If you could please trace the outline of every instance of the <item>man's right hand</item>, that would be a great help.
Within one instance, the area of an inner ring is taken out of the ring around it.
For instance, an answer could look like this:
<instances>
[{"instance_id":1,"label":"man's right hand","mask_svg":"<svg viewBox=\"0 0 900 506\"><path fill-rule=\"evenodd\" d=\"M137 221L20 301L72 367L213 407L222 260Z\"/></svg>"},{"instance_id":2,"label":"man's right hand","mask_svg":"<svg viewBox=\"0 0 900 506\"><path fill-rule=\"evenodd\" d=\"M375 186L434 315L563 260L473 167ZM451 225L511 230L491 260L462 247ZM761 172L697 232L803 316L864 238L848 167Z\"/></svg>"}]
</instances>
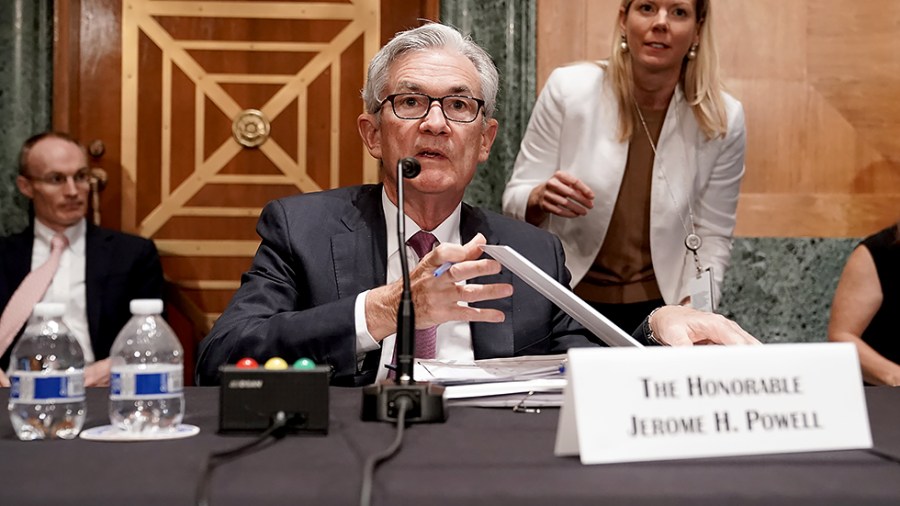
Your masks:
<instances>
[{"instance_id":1,"label":"man's right hand","mask_svg":"<svg viewBox=\"0 0 900 506\"><path fill-rule=\"evenodd\" d=\"M660 308L653 313L649 323L656 340L665 345L674 346L685 346L707 344L734 345L750 345L761 344L758 340L741 328L737 323L718 314L701 311L686 306L674 305L667 305Z\"/></svg>"},{"instance_id":2,"label":"man's right hand","mask_svg":"<svg viewBox=\"0 0 900 506\"><path fill-rule=\"evenodd\" d=\"M565 171L556 171L550 179L534 188L530 193L526 209L526 221L534 225L540 225L548 214L552 214L569 218L586 215L589 209L593 208L594 192L583 182L575 176Z\"/></svg>"},{"instance_id":3,"label":"man's right hand","mask_svg":"<svg viewBox=\"0 0 900 506\"><path fill-rule=\"evenodd\" d=\"M441 244L423 258L410 274L412 297L416 310L416 328L425 328L451 321L503 322L505 318L504 312L496 310L470 307L458 304L499 299L512 295L512 286L508 284L496 284L484 285L459 283L477 277L495 274L500 271L500 265L496 260L478 258L482 255L481 246L487 243L483 235L478 234L465 245ZM396 320L402 285L402 279L388 285L371 290L366 297L366 319L369 332L377 342L396 331ZM435 277L434 273L442 265L447 262L454 264L443 275Z\"/></svg>"},{"instance_id":4,"label":"man's right hand","mask_svg":"<svg viewBox=\"0 0 900 506\"><path fill-rule=\"evenodd\" d=\"M8 387L12 386L8 378L5 373L1 370L0 371L0 387Z\"/></svg>"}]
</instances>

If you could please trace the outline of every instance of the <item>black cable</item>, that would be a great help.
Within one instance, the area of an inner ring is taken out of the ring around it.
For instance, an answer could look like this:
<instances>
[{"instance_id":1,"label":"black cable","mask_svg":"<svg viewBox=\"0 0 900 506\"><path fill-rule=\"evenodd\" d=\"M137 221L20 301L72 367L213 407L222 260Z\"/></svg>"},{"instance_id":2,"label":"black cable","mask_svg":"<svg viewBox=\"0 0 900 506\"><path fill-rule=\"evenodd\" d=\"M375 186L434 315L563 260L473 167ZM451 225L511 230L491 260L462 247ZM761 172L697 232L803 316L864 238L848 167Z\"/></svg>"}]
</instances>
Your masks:
<instances>
[{"instance_id":1,"label":"black cable","mask_svg":"<svg viewBox=\"0 0 900 506\"><path fill-rule=\"evenodd\" d=\"M286 413L279 411L275 416L268 428L255 439L249 442L232 449L219 452L211 453L206 459L196 491L195 502L196 506L209 506L209 487L211 480L213 471L219 466L242 455L249 450L265 441L271 436L279 438L284 436L284 432L278 432L286 426L288 419Z\"/></svg>"},{"instance_id":2,"label":"black cable","mask_svg":"<svg viewBox=\"0 0 900 506\"><path fill-rule=\"evenodd\" d=\"M407 412L411 406L411 401L407 396L403 395L394 400L397 406L397 428L396 437L389 447L384 450L369 457L364 464L360 500L360 506L370 506L371 502L372 486L375 468L383 461L386 461L396 455L401 446L403 438L405 425L405 417Z\"/></svg>"}]
</instances>

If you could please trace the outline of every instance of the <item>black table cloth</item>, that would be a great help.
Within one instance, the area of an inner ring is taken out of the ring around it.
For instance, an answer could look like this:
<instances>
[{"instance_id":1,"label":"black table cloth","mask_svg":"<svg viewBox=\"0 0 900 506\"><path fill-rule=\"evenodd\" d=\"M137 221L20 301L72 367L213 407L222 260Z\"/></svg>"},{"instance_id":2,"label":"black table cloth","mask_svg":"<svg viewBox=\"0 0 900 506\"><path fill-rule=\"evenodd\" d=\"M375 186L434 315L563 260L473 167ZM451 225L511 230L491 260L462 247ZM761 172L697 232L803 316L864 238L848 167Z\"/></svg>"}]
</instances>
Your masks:
<instances>
[{"instance_id":1,"label":"black table cloth","mask_svg":"<svg viewBox=\"0 0 900 506\"><path fill-rule=\"evenodd\" d=\"M900 463L863 450L612 465L582 466L576 458L558 458L552 455L559 410L547 409L538 414L516 413L508 409L453 408L446 424L410 426L399 455L376 470L373 492L373 505L565 505L630 504L634 505L763 504L817 505L838 504L900 504ZM15 438L7 413L0 413L0 505L62 504L83 505L191 505L205 456L249 442L251 437L217 435L218 388L187 388L185 422L201 427L200 435L184 440L131 443L94 442L85 440L20 442ZM327 436L289 436L217 469L212 480L211 505L357 505L363 460L389 445L395 433L391 424L360 422L361 390L331 388L330 431ZM875 444L877 451L900 458L900 388L866 388L866 394ZM85 428L108 424L106 389L88 389L88 414ZM8 389L1 389L0 401L7 402Z\"/></svg>"}]
</instances>

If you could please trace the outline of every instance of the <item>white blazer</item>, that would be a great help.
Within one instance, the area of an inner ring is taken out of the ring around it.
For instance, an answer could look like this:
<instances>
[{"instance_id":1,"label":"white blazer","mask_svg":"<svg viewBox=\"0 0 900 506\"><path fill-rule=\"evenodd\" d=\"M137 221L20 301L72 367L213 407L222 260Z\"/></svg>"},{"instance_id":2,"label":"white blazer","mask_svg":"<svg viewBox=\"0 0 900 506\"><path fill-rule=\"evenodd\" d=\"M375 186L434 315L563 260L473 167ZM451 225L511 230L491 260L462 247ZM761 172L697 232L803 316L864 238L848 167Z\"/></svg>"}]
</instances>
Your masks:
<instances>
[{"instance_id":1,"label":"white blazer","mask_svg":"<svg viewBox=\"0 0 900 506\"><path fill-rule=\"evenodd\" d=\"M503 209L506 214L524 220L528 197L533 188L549 179L556 170L568 171L583 181L595 191L594 207L583 217L567 218L552 215L540 226L559 236L563 244L574 287L590 268L604 241L624 174L629 143L619 141L619 111L612 88L604 79L605 70L596 63L586 62L556 69L550 76L535 105L510 179L503 194ZM744 171L745 128L742 104L728 94L724 95L727 118L727 135L723 138L706 140L679 86L670 103L658 142L652 177L650 223L651 258L660 290L667 303L676 304L688 296L687 283L697 273L693 258L684 245L685 229L690 227L689 201L693 210L696 232L704 241L698 253L702 267L713 267L715 298L718 302L725 269L729 266L737 200Z\"/></svg>"}]
</instances>

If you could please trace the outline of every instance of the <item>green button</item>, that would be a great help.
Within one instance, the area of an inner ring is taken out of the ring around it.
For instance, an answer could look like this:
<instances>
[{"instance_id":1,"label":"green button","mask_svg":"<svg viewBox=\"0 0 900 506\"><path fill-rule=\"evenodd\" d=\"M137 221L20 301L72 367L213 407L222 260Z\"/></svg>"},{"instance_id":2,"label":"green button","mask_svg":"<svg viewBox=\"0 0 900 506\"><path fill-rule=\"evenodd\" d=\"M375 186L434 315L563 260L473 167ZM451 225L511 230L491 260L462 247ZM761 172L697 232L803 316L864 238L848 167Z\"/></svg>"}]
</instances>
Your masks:
<instances>
[{"instance_id":1,"label":"green button","mask_svg":"<svg viewBox=\"0 0 900 506\"><path fill-rule=\"evenodd\" d=\"M307 358L300 358L291 366L295 369L306 370L313 369L317 366L313 361Z\"/></svg>"}]
</instances>

